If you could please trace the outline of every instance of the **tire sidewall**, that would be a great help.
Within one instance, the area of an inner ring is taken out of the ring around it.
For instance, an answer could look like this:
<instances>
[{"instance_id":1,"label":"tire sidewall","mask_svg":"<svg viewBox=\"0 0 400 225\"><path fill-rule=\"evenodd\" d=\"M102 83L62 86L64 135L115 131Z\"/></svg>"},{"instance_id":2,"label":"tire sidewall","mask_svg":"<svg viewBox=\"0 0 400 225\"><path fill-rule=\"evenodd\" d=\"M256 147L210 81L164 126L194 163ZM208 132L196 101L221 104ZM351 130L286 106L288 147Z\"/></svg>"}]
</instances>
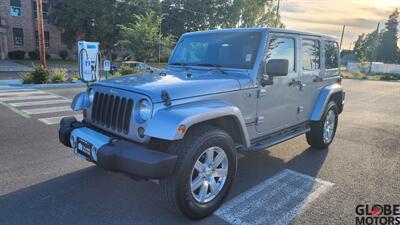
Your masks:
<instances>
[{"instance_id":1,"label":"tire sidewall","mask_svg":"<svg viewBox=\"0 0 400 225\"><path fill-rule=\"evenodd\" d=\"M333 141L336 134L337 127L338 123L338 110L336 105L335 102L331 101L332 102L329 102L327 107L324 113L324 119L322 122L322 133L321 135L322 139L322 143L324 143L324 145L329 146L332 142ZM324 125L327 118L328 112L332 109L335 115L335 121L334 128L331 140L327 143L325 143L324 138L324 134L323 136L324 130Z\"/></svg>"},{"instance_id":2,"label":"tire sidewall","mask_svg":"<svg viewBox=\"0 0 400 225\"><path fill-rule=\"evenodd\" d=\"M177 193L180 198L177 202L184 203L180 206L196 215L206 215L210 214L218 208L228 193L236 174L237 160L236 153L235 153L232 139L227 134L216 132L210 132L209 134L199 140L193 145L191 150L184 161L177 177ZM190 182L192 171L195 163L199 157L203 154L206 149L214 146L220 147L226 153L228 160L228 174L222 189L214 199L206 203L200 203L192 197ZM184 193L183 195L178 193Z\"/></svg>"}]
</instances>

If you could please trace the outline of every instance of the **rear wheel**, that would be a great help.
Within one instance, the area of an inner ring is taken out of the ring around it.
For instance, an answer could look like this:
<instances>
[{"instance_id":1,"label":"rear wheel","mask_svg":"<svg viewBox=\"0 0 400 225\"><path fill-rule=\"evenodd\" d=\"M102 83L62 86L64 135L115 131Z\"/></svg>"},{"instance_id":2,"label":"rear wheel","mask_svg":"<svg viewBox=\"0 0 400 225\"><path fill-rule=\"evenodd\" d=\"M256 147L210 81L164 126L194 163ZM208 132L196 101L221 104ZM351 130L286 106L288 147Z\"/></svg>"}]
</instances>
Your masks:
<instances>
[{"instance_id":1,"label":"rear wheel","mask_svg":"<svg viewBox=\"0 0 400 225\"><path fill-rule=\"evenodd\" d=\"M333 140L335 135L338 122L338 110L334 101L329 102L323 115L320 121L314 122L311 123L311 129L306 135L307 140L308 144L315 148L320 149L325 148L329 146Z\"/></svg>"},{"instance_id":2,"label":"rear wheel","mask_svg":"<svg viewBox=\"0 0 400 225\"><path fill-rule=\"evenodd\" d=\"M230 136L223 130L209 126L202 126L188 132L183 140L173 143L170 147L168 151L178 155L177 164L173 176L160 181L165 198L174 210L180 212L189 217L197 219L205 217L213 213L221 204L227 195L231 186L236 173L237 159L234 145Z\"/></svg>"}]
</instances>

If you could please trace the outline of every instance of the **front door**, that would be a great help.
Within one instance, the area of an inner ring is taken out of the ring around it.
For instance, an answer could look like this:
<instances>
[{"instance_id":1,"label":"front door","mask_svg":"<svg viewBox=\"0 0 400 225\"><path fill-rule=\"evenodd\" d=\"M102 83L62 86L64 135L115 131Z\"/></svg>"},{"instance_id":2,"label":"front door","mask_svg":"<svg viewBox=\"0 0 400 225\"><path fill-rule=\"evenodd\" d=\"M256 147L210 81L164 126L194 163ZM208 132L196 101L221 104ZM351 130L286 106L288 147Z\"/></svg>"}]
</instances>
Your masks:
<instances>
[{"instance_id":1,"label":"front door","mask_svg":"<svg viewBox=\"0 0 400 225\"><path fill-rule=\"evenodd\" d=\"M298 35L281 34L270 34L269 38L268 49L265 58L265 62L267 62L271 59L287 59L289 62L289 72L287 76L273 77L273 84L264 87L260 87L259 92L259 96L257 106L257 116L256 127L258 132L264 135L272 133L297 124L297 108L299 75L297 65L297 58L298 58L296 50Z\"/></svg>"}]
</instances>

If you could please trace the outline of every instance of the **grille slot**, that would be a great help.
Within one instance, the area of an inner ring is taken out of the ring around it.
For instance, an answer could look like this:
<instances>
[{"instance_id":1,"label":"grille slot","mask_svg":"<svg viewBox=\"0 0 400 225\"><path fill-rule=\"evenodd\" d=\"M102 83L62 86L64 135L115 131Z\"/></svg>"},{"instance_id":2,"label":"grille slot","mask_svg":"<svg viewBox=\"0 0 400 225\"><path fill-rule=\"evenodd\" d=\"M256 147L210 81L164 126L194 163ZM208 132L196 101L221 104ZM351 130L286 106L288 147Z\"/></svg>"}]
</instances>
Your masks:
<instances>
[{"instance_id":1,"label":"grille slot","mask_svg":"<svg viewBox=\"0 0 400 225\"><path fill-rule=\"evenodd\" d=\"M121 133L122 132L128 135L130 126L131 119L134 102L132 99L127 98L99 92L96 92L94 98L92 110L92 122L98 126L109 128L114 131Z\"/></svg>"}]
</instances>

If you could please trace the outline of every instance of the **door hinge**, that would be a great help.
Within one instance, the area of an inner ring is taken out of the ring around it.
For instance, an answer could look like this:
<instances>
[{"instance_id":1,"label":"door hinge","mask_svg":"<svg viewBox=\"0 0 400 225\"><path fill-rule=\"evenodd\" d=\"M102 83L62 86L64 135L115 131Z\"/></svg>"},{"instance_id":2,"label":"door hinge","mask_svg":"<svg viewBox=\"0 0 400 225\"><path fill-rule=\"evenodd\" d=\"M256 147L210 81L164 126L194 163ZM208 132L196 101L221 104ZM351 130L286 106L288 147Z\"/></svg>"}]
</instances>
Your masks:
<instances>
[{"instance_id":1,"label":"door hinge","mask_svg":"<svg viewBox=\"0 0 400 225\"><path fill-rule=\"evenodd\" d=\"M304 111L304 107L302 106L298 106L297 109L297 113L299 114L303 112Z\"/></svg>"},{"instance_id":2,"label":"door hinge","mask_svg":"<svg viewBox=\"0 0 400 225\"><path fill-rule=\"evenodd\" d=\"M258 116L256 120L256 124L258 125L264 123L264 116Z\"/></svg>"}]
</instances>

